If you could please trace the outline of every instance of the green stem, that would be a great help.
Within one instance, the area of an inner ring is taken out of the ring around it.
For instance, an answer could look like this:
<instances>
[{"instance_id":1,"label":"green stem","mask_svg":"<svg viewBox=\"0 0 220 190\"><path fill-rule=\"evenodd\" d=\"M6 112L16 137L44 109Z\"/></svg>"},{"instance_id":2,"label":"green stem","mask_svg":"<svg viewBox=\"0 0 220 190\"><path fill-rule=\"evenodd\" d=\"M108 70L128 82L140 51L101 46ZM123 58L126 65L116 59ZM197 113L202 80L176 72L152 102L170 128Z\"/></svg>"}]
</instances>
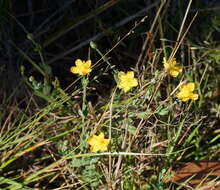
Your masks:
<instances>
[{"instance_id":1,"label":"green stem","mask_svg":"<svg viewBox=\"0 0 220 190\"><path fill-rule=\"evenodd\" d=\"M81 143L81 149L82 151L85 146L85 138L86 140L85 136L86 132L85 123L85 118L87 114L86 112L87 112L86 100L86 96L88 83L88 78L84 76L83 75L82 81L81 79L83 90L82 105L82 110L81 114L82 120L82 128Z\"/></svg>"},{"instance_id":2,"label":"green stem","mask_svg":"<svg viewBox=\"0 0 220 190\"><path fill-rule=\"evenodd\" d=\"M111 66L111 64L108 60L106 56L106 55L103 54L97 47L96 43L91 41L90 44L91 47L97 51L97 52L106 63L109 63L107 64Z\"/></svg>"}]
</instances>

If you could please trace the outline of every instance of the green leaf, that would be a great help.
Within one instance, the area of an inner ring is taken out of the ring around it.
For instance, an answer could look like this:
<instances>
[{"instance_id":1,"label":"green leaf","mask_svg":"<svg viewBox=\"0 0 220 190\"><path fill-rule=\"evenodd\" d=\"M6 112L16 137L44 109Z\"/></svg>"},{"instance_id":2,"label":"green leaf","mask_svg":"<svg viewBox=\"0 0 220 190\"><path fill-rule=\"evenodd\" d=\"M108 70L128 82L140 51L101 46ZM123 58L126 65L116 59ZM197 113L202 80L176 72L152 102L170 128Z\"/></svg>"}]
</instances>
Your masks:
<instances>
[{"instance_id":1,"label":"green leaf","mask_svg":"<svg viewBox=\"0 0 220 190\"><path fill-rule=\"evenodd\" d=\"M99 159L100 158L95 157L94 158L84 159L86 158L82 159L84 158L73 159L70 163L71 167L77 167L86 166L90 167L88 166L92 167L96 165L94 164L97 163ZM91 168L94 169L96 168Z\"/></svg>"},{"instance_id":2,"label":"green leaf","mask_svg":"<svg viewBox=\"0 0 220 190\"><path fill-rule=\"evenodd\" d=\"M169 109L167 108L162 108L162 109L158 111L158 114L162 116L167 115L169 113Z\"/></svg>"},{"instance_id":3,"label":"green leaf","mask_svg":"<svg viewBox=\"0 0 220 190\"><path fill-rule=\"evenodd\" d=\"M136 131L136 127L131 125L129 125L128 128L128 132L132 134L133 135L135 135Z\"/></svg>"}]
</instances>

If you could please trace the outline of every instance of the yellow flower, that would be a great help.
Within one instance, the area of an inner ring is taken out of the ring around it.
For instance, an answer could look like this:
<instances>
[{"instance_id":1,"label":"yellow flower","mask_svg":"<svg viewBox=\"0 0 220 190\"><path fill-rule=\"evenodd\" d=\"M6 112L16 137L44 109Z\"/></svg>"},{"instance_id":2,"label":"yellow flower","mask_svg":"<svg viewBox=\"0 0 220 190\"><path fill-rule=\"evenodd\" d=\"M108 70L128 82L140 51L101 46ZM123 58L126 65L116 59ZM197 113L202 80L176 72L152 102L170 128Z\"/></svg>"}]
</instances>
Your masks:
<instances>
[{"instance_id":1,"label":"yellow flower","mask_svg":"<svg viewBox=\"0 0 220 190\"><path fill-rule=\"evenodd\" d=\"M198 98L198 94L194 94L193 92L195 88L195 84L191 82L190 83L181 85L180 87L180 91L176 96L177 98L183 100L181 101L185 102L191 99L193 100L197 100Z\"/></svg>"},{"instance_id":2,"label":"yellow flower","mask_svg":"<svg viewBox=\"0 0 220 190\"><path fill-rule=\"evenodd\" d=\"M173 77L177 77L179 73L183 72L182 71L182 67L180 66L176 66L177 62L176 64L176 59L174 58L171 59L169 64L165 57L164 56L163 61L164 67L167 72L169 72L169 74Z\"/></svg>"},{"instance_id":3,"label":"yellow flower","mask_svg":"<svg viewBox=\"0 0 220 190\"><path fill-rule=\"evenodd\" d=\"M137 80L138 79L134 78L134 72L132 71L128 71L126 75L124 72L120 72L118 73L119 83L117 86L119 88L123 89L125 93L126 92L129 90L133 87L137 86L138 84Z\"/></svg>"},{"instance_id":4,"label":"yellow flower","mask_svg":"<svg viewBox=\"0 0 220 190\"><path fill-rule=\"evenodd\" d=\"M72 66L70 69L71 72L75 74L84 75L86 75L92 71L91 66L91 60L87 60L86 62L79 59L78 58L75 62L75 65L77 66Z\"/></svg>"},{"instance_id":5,"label":"yellow flower","mask_svg":"<svg viewBox=\"0 0 220 190\"><path fill-rule=\"evenodd\" d=\"M93 135L93 136L88 138L87 143L91 146L90 148L90 152L96 152L100 150L101 151L106 151L107 149L107 147L110 142L110 140L109 139L105 139L104 137L104 133L101 132L97 137L97 135Z\"/></svg>"}]
</instances>

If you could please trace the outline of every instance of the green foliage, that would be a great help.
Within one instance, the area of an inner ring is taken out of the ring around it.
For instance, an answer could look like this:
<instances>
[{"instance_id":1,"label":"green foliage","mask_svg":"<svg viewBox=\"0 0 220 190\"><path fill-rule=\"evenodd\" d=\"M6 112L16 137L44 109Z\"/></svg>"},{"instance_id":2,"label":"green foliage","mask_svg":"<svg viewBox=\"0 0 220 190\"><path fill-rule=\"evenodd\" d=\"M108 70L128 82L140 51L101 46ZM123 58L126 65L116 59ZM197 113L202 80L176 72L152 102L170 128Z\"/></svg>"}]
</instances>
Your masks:
<instances>
[{"instance_id":1,"label":"green foliage","mask_svg":"<svg viewBox=\"0 0 220 190\"><path fill-rule=\"evenodd\" d=\"M22 189L27 190L31 190L32 188L27 187L13 180L2 177L0 177L0 186L3 185L6 187L3 189L12 190L20 190Z\"/></svg>"},{"instance_id":2,"label":"green foliage","mask_svg":"<svg viewBox=\"0 0 220 190\"><path fill-rule=\"evenodd\" d=\"M85 168L82 172L81 179L82 177L82 180L90 185L92 186L90 187L99 187L100 183L100 178L101 180L102 176L97 170L96 172L96 166L94 165L87 165L89 166L85 166Z\"/></svg>"}]
</instances>

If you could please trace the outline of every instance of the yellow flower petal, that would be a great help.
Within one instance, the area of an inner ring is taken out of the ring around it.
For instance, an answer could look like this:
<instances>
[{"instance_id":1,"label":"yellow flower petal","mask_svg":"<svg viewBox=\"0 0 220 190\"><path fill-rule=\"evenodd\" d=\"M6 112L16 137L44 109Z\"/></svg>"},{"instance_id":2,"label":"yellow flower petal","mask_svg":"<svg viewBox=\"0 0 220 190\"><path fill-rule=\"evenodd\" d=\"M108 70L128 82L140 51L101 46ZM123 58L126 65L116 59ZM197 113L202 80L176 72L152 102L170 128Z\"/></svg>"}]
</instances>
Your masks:
<instances>
[{"instance_id":1,"label":"yellow flower petal","mask_svg":"<svg viewBox=\"0 0 220 190\"><path fill-rule=\"evenodd\" d=\"M127 73L127 77L130 78L134 78L134 72L132 71L128 71Z\"/></svg>"},{"instance_id":2,"label":"yellow flower petal","mask_svg":"<svg viewBox=\"0 0 220 190\"><path fill-rule=\"evenodd\" d=\"M174 78L178 76L179 72L175 70L171 70L170 73L171 76L174 77Z\"/></svg>"},{"instance_id":3,"label":"yellow flower petal","mask_svg":"<svg viewBox=\"0 0 220 190\"><path fill-rule=\"evenodd\" d=\"M97 138L96 137L98 136L94 135L93 137L89 137L87 141L88 144L92 146L92 145L96 144L96 140Z\"/></svg>"},{"instance_id":4,"label":"yellow flower petal","mask_svg":"<svg viewBox=\"0 0 220 190\"><path fill-rule=\"evenodd\" d=\"M75 65L78 67L81 67L83 64L82 60L78 59L75 61Z\"/></svg>"},{"instance_id":5,"label":"yellow flower petal","mask_svg":"<svg viewBox=\"0 0 220 190\"><path fill-rule=\"evenodd\" d=\"M86 63L85 63L88 68L92 67L91 66L91 60L87 60Z\"/></svg>"},{"instance_id":6,"label":"yellow flower petal","mask_svg":"<svg viewBox=\"0 0 220 190\"><path fill-rule=\"evenodd\" d=\"M127 86L123 87L123 89L125 93L131 89L131 87L125 87Z\"/></svg>"},{"instance_id":7,"label":"yellow flower petal","mask_svg":"<svg viewBox=\"0 0 220 190\"><path fill-rule=\"evenodd\" d=\"M134 87L138 85L138 82L136 78L134 78L134 72L132 71L128 71L127 73L121 72L118 73L118 76L119 82L117 86L119 88L123 89L125 93L126 92L128 91L133 87Z\"/></svg>"},{"instance_id":8,"label":"yellow flower petal","mask_svg":"<svg viewBox=\"0 0 220 190\"><path fill-rule=\"evenodd\" d=\"M198 94L193 94L191 97L192 100L197 100L198 98Z\"/></svg>"},{"instance_id":9,"label":"yellow flower petal","mask_svg":"<svg viewBox=\"0 0 220 190\"><path fill-rule=\"evenodd\" d=\"M182 67L180 66L176 66L177 62L176 64L176 59L174 58L171 59L169 63L168 62L164 56L163 61L164 67L167 72L173 77L177 77L179 73L183 72L182 71Z\"/></svg>"},{"instance_id":10,"label":"yellow flower petal","mask_svg":"<svg viewBox=\"0 0 220 190\"><path fill-rule=\"evenodd\" d=\"M182 99L188 95L184 94L186 93L182 91L180 92L175 96L179 99Z\"/></svg>"},{"instance_id":11,"label":"yellow flower petal","mask_svg":"<svg viewBox=\"0 0 220 190\"><path fill-rule=\"evenodd\" d=\"M91 66L92 62L91 64L91 60L87 60L86 62L79 59L78 58L75 62L76 67L75 65L75 67L71 67L70 71L75 74L83 75L87 75L88 74L92 71Z\"/></svg>"},{"instance_id":12,"label":"yellow flower petal","mask_svg":"<svg viewBox=\"0 0 220 190\"><path fill-rule=\"evenodd\" d=\"M197 100L198 98L198 94L194 94L193 92L195 87L195 84L191 82L191 83L181 85L180 87L180 91L176 96L176 97L184 102L185 102L191 99L193 100Z\"/></svg>"},{"instance_id":13,"label":"yellow flower petal","mask_svg":"<svg viewBox=\"0 0 220 190\"><path fill-rule=\"evenodd\" d=\"M104 137L104 133L100 133L98 136L94 135L92 137L88 138L87 143L91 146L90 148L90 152L106 151L107 149L107 147L110 142L110 140L109 139L105 139Z\"/></svg>"},{"instance_id":14,"label":"yellow flower petal","mask_svg":"<svg viewBox=\"0 0 220 190\"><path fill-rule=\"evenodd\" d=\"M189 100L191 98L187 97L182 97L182 101L185 102Z\"/></svg>"},{"instance_id":15,"label":"yellow flower petal","mask_svg":"<svg viewBox=\"0 0 220 190\"><path fill-rule=\"evenodd\" d=\"M75 74L79 73L79 69L76 67L74 66L70 68L70 71Z\"/></svg>"},{"instance_id":16,"label":"yellow flower petal","mask_svg":"<svg viewBox=\"0 0 220 190\"><path fill-rule=\"evenodd\" d=\"M104 138L104 133L102 132L97 136L100 138Z\"/></svg>"},{"instance_id":17,"label":"yellow flower petal","mask_svg":"<svg viewBox=\"0 0 220 190\"><path fill-rule=\"evenodd\" d=\"M187 84L186 87L188 91L193 91L195 88L195 84L191 82Z\"/></svg>"},{"instance_id":18,"label":"yellow flower petal","mask_svg":"<svg viewBox=\"0 0 220 190\"><path fill-rule=\"evenodd\" d=\"M124 72L120 72L118 73L118 77L121 81L121 77L122 77L126 74Z\"/></svg>"}]
</instances>

